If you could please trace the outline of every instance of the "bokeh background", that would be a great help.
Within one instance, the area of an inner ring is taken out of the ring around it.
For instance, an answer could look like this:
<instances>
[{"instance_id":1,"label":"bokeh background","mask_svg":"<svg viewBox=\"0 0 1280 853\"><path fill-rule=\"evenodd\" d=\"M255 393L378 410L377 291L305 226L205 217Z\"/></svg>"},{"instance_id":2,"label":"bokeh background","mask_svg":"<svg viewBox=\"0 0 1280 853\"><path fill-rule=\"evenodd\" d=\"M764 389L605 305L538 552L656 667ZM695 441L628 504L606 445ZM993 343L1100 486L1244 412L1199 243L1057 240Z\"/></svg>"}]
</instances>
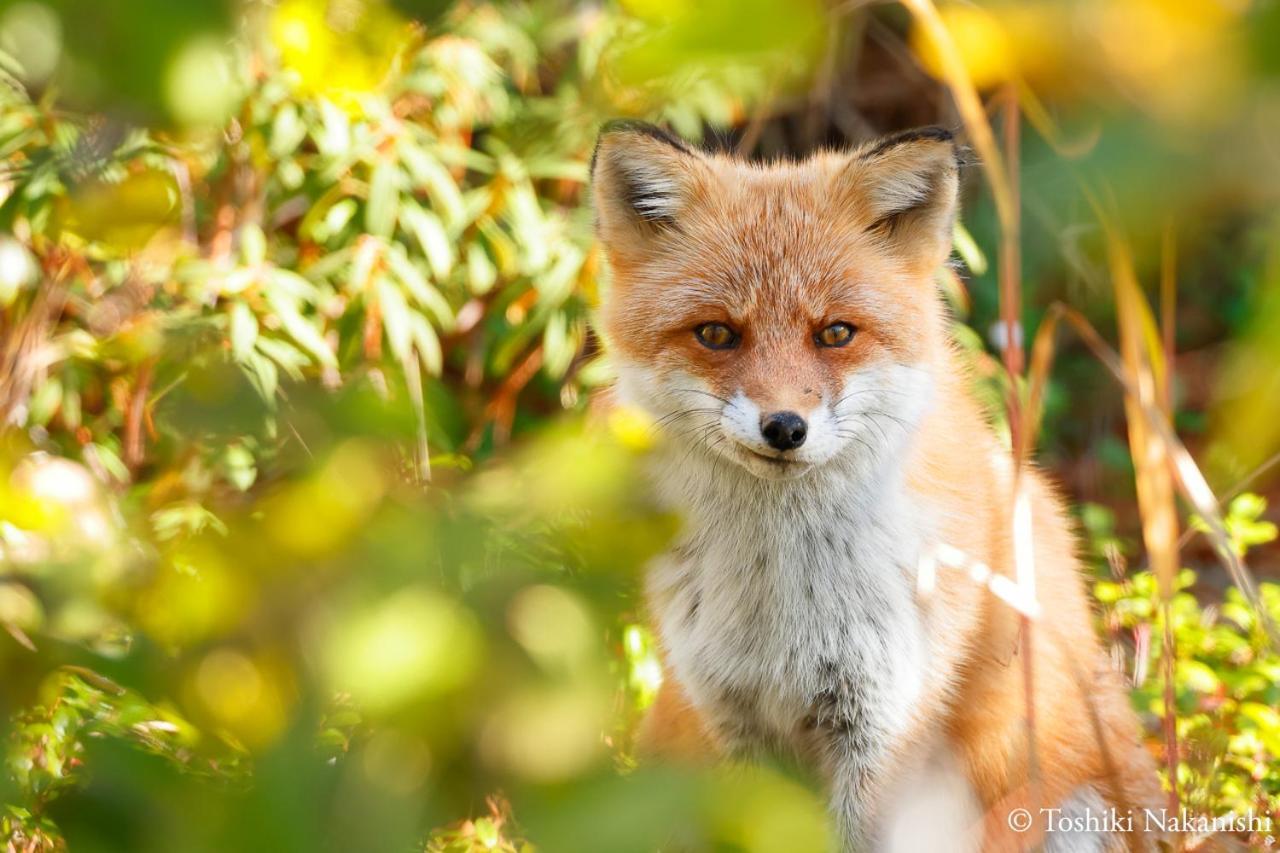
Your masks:
<instances>
[{"instance_id":1,"label":"bokeh background","mask_svg":"<svg viewBox=\"0 0 1280 853\"><path fill-rule=\"evenodd\" d=\"M431 0L2 0L0 7L0 830L9 851L436 850L824 850L829 842L820 797L787 768L696 770L638 764L631 733L662 677L638 599L639 572L680 526L648 505L636 467L662 433L636 412L617 411L584 428L589 400L612 376L591 317L609 281L587 209L587 164L600 122L623 115L655 120L708 147L763 159L794 157L924 123L953 127L970 146L956 264L938 275L981 393L1015 454L1048 468L1074 501L1101 632L1126 678L1173 797L1197 814L1280 813L1280 662L1263 613L1280 622L1275 499L1280 466L1280 6L1247 0L877 4L836 0L665 0L482 2ZM1263 836L1242 832L1182 844L1262 845Z\"/></svg>"}]
</instances>

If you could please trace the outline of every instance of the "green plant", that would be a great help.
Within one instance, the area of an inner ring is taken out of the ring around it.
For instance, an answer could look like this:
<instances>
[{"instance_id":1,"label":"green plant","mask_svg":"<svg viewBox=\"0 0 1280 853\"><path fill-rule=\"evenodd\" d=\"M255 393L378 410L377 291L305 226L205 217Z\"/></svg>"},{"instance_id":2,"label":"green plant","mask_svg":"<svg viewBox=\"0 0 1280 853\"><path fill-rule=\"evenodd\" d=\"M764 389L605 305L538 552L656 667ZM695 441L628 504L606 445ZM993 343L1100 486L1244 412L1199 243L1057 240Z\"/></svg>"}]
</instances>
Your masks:
<instances>
[{"instance_id":1,"label":"green plant","mask_svg":"<svg viewBox=\"0 0 1280 853\"><path fill-rule=\"evenodd\" d=\"M1280 703L1280 657L1255 614L1235 588L1228 588L1221 604L1202 605L1193 591L1198 582L1197 572L1183 568L1169 610L1174 641L1176 721L1179 742L1178 787L1185 808L1205 815L1250 814L1280 818L1280 715L1274 710ZM1133 675L1133 701L1148 722L1153 736L1158 736L1165 714L1162 657L1169 652L1164 645L1164 617L1154 574L1142 571L1093 584L1104 630L1116 640L1127 639L1127 671ZM1276 540L1276 525L1257 520L1267 505L1258 495L1246 493L1232 501L1226 520L1240 551ZM1088 528L1092 539L1112 554L1118 546L1107 518L1094 507ZM1280 617L1280 584L1261 583L1260 594L1273 618Z\"/></svg>"}]
</instances>

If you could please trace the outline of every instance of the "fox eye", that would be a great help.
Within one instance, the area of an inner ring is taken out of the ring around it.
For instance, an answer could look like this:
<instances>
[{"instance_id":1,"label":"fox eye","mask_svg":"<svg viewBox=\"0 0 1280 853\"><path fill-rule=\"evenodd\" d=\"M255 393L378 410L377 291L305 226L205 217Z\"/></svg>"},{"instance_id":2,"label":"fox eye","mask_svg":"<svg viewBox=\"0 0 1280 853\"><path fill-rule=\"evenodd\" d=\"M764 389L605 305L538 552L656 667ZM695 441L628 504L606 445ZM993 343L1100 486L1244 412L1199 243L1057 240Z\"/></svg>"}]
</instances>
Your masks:
<instances>
[{"instance_id":1,"label":"fox eye","mask_svg":"<svg viewBox=\"0 0 1280 853\"><path fill-rule=\"evenodd\" d=\"M739 341L739 335L725 324L712 322L701 324L695 328L694 333L700 343L709 349L722 350L734 348Z\"/></svg>"},{"instance_id":2,"label":"fox eye","mask_svg":"<svg viewBox=\"0 0 1280 853\"><path fill-rule=\"evenodd\" d=\"M821 347L842 347L851 341L855 333L854 327L848 323L838 322L824 328L815 334L815 342Z\"/></svg>"}]
</instances>

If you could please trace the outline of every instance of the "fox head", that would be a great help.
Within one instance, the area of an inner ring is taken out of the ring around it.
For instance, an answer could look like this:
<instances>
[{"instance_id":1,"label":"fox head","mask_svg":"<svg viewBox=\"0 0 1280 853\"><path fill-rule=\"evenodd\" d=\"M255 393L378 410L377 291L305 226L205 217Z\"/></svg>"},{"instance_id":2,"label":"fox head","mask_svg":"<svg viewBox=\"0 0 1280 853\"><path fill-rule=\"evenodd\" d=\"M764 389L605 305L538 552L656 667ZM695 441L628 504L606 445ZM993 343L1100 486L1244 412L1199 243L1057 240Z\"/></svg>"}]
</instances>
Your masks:
<instances>
[{"instance_id":1,"label":"fox head","mask_svg":"<svg viewBox=\"0 0 1280 853\"><path fill-rule=\"evenodd\" d=\"M942 359L947 343L943 311L935 294L932 276L949 254L958 188L958 153L949 132L930 128L899 134L846 153L822 153L800 162L760 165L698 151L656 127L633 122L608 125L599 138L591 169L597 228L614 274L602 317L625 397L647 409L669 433L698 453L730 460L761 479L792 479L839 459L884 459L905 441L928 407L933 378L927 366Z\"/></svg>"}]
</instances>

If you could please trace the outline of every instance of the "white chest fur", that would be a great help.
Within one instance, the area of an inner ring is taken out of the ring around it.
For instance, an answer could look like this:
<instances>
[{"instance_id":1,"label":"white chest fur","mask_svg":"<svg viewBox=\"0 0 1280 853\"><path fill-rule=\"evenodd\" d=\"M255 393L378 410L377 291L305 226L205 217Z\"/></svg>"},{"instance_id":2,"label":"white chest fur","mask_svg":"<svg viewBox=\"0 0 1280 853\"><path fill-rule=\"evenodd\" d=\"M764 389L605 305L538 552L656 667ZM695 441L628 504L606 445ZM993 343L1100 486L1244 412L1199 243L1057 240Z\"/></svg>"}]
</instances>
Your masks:
<instances>
[{"instance_id":1,"label":"white chest fur","mask_svg":"<svg viewBox=\"0 0 1280 853\"><path fill-rule=\"evenodd\" d=\"M659 491L686 513L688 527L679 547L652 568L648 588L669 664L697 708L732 749L778 749L801 754L812 747L814 730L837 730L872 753L909 721L924 680L926 640L914 593L915 571L924 538L918 507L909 506L899 482L888 471L851 470L837 464L794 481L765 481L704 459L678 459L659 466Z\"/></svg>"}]
</instances>

